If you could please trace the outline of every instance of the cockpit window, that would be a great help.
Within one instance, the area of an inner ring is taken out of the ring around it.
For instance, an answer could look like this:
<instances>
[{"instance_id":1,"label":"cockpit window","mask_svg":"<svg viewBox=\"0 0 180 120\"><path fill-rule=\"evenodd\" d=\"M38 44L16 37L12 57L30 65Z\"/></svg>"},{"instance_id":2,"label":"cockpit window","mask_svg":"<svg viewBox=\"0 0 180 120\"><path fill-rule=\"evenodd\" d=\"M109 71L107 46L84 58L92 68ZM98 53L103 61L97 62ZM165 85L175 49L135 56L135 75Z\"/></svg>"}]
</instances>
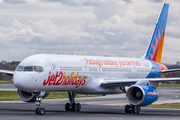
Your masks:
<instances>
[{"instance_id":1,"label":"cockpit window","mask_svg":"<svg viewBox=\"0 0 180 120\"><path fill-rule=\"evenodd\" d=\"M41 73L42 72L44 71L43 67L40 66L39 68Z\"/></svg>"},{"instance_id":2,"label":"cockpit window","mask_svg":"<svg viewBox=\"0 0 180 120\"><path fill-rule=\"evenodd\" d=\"M34 66L34 71L39 72L43 72L45 70L40 66Z\"/></svg>"},{"instance_id":3,"label":"cockpit window","mask_svg":"<svg viewBox=\"0 0 180 120\"><path fill-rule=\"evenodd\" d=\"M33 71L33 66L26 66L24 69L24 71Z\"/></svg>"},{"instance_id":4,"label":"cockpit window","mask_svg":"<svg viewBox=\"0 0 180 120\"><path fill-rule=\"evenodd\" d=\"M17 70L15 71L20 71L29 72L33 71L38 72L43 72L44 71L43 67L39 66L18 66Z\"/></svg>"},{"instance_id":5,"label":"cockpit window","mask_svg":"<svg viewBox=\"0 0 180 120\"><path fill-rule=\"evenodd\" d=\"M16 71L23 71L24 67L23 66L19 66Z\"/></svg>"}]
</instances>

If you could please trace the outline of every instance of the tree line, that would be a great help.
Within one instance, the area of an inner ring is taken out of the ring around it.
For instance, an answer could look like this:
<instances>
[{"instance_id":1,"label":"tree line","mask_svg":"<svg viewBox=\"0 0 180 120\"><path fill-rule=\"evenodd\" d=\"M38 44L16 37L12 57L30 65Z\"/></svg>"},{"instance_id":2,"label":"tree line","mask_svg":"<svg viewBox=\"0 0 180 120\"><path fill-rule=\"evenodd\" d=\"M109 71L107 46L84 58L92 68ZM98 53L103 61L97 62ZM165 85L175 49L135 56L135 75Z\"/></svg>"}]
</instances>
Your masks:
<instances>
[{"instance_id":1,"label":"tree line","mask_svg":"<svg viewBox=\"0 0 180 120\"><path fill-rule=\"evenodd\" d=\"M3 61L0 62L0 69L6 70L10 70L15 71L16 68L20 62L21 61L17 61L7 62L3 60ZM11 80L12 79L12 75L9 75L4 73L0 73L0 80Z\"/></svg>"}]
</instances>

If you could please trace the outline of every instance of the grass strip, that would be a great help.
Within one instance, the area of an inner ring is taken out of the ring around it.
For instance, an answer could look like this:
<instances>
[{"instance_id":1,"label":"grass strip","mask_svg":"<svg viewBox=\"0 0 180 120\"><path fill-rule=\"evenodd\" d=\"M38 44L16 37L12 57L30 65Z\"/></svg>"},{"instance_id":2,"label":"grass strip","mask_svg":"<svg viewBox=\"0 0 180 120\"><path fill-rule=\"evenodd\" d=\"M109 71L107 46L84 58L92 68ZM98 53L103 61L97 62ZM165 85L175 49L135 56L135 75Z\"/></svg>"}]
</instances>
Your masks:
<instances>
[{"instance_id":1,"label":"grass strip","mask_svg":"<svg viewBox=\"0 0 180 120\"><path fill-rule=\"evenodd\" d=\"M50 92L48 96L49 97L44 98L47 99L55 99L64 98L68 98L68 93L66 92ZM83 94L78 94L77 93L76 98L85 97L94 97L98 95L87 95L87 96Z\"/></svg>"},{"instance_id":2,"label":"grass strip","mask_svg":"<svg viewBox=\"0 0 180 120\"><path fill-rule=\"evenodd\" d=\"M160 87L180 87L180 84L161 84Z\"/></svg>"},{"instance_id":3,"label":"grass strip","mask_svg":"<svg viewBox=\"0 0 180 120\"><path fill-rule=\"evenodd\" d=\"M17 94L17 91L0 91L0 101L6 101L9 100L7 101L16 100L20 100Z\"/></svg>"},{"instance_id":4,"label":"grass strip","mask_svg":"<svg viewBox=\"0 0 180 120\"><path fill-rule=\"evenodd\" d=\"M180 109L180 103L164 103L166 104L154 105L150 105L146 107L153 108L167 108Z\"/></svg>"},{"instance_id":5,"label":"grass strip","mask_svg":"<svg viewBox=\"0 0 180 120\"><path fill-rule=\"evenodd\" d=\"M10 80L0 80L0 84L12 84L14 83Z\"/></svg>"},{"instance_id":6,"label":"grass strip","mask_svg":"<svg viewBox=\"0 0 180 120\"><path fill-rule=\"evenodd\" d=\"M17 91L0 91L0 101L7 101L16 100L20 100L18 96ZM48 96L49 97L44 98L47 99L57 99L64 98L68 98L68 93L66 92L50 92ZM98 95L90 95L86 96L86 95L79 94L75 96L77 97L75 98L84 97L94 97Z\"/></svg>"}]
</instances>

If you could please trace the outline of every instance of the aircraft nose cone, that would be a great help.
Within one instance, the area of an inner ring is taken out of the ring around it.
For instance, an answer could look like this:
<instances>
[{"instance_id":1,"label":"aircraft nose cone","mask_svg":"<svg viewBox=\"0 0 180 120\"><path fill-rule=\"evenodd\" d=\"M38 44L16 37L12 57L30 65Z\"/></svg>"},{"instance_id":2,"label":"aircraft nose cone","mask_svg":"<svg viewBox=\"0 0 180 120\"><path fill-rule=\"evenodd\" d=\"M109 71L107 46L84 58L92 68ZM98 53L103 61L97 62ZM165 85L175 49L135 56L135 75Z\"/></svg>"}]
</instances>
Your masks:
<instances>
[{"instance_id":1,"label":"aircraft nose cone","mask_svg":"<svg viewBox=\"0 0 180 120\"><path fill-rule=\"evenodd\" d=\"M24 90L28 90L30 86L30 76L24 73L15 73L13 77L13 81L15 86L19 89Z\"/></svg>"}]
</instances>

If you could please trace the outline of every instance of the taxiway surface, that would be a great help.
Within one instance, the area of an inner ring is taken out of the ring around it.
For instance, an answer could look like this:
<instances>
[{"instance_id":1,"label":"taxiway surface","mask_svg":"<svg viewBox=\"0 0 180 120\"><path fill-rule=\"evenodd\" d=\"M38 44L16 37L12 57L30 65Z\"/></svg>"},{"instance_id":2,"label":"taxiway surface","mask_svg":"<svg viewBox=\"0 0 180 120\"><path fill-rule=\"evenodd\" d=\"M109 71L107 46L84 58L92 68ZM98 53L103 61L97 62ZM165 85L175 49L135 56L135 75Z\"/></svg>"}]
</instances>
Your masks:
<instances>
[{"instance_id":1,"label":"taxiway surface","mask_svg":"<svg viewBox=\"0 0 180 120\"><path fill-rule=\"evenodd\" d=\"M82 110L79 112L75 112L69 111L71 112L66 112L64 109L64 104L54 104L50 103L46 104L46 103L43 105L46 110L46 114L44 115L36 115L34 111L36 107L33 103L28 103L30 104L24 103L0 103L0 120L31 120L35 119L36 120L44 120L48 119L55 120L82 120L129 120L141 120L139 119L146 120L179 120L180 116L180 110L170 109L162 109L146 108L142 108L140 113L138 114L125 114L124 111L124 107L120 106L116 106L96 105L92 105L82 104Z\"/></svg>"},{"instance_id":2,"label":"taxiway surface","mask_svg":"<svg viewBox=\"0 0 180 120\"><path fill-rule=\"evenodd\" d=\"M75 99L77 103L78 102L82 103L82 108L80 112L66 112L64 106L65 108L64 104L69 101L68 100L67 98L63 99L47 99L43 100L43 105L46 110L46 114L44 115L36 115L34 111L35 111L36 107L34 103L27 103L20 101L1 101L0 104L0 120L22 120L30 120L34 119L39 120L37 119L43 120L48 119L57 120L61 119L61 120L65 119L65 120L69 119L78 120L108 120L106 119L114 120L118 119L129 120L140 120L138 119L147 120L175 120L179 120L180 118L180 110L174 109L168 109L146 108L142 108L140 114L125 114L124 111L124 105L128 104L125 94L118 94L116 95L111 95L95 97L85 98L79 98ZM180 102L180 88L178 87L159 87L157 90L160 96L158 100L154 104L171 103L176 102ZM0 85L1 89L6 90L17 90L11 85L3 85L5 86Z\"/></svg>"}]
</instances>

